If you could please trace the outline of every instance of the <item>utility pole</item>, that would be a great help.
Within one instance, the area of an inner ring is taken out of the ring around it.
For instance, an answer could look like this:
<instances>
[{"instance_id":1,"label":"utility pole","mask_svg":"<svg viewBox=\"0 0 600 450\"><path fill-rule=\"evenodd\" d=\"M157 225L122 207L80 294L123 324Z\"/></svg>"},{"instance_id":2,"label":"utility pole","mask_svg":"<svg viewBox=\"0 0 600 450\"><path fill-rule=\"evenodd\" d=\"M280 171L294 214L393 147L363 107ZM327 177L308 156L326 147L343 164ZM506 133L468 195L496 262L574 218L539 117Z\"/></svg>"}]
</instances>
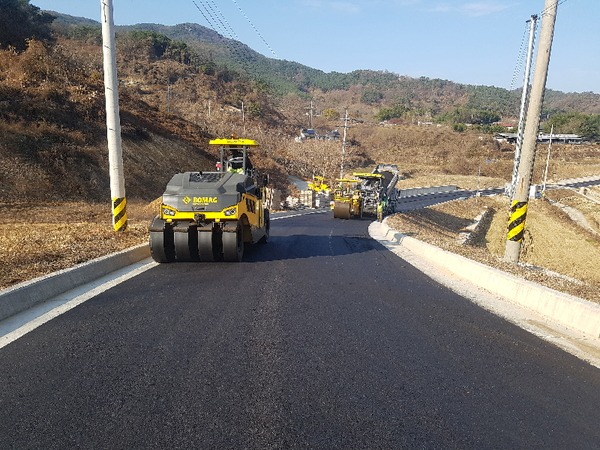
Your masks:
<instances>
[{"instance_id":1,"label":"utility pole","mask_svg":"<svg viewBox=\"0 0 600 450\"><path fill-rule=\"evenodd\" d=\"M348 117L348 108L346 108L345 117L344 129L343 140L342 153L341 168L340 175L340 179L344 178L343 174L344 172L344 161L345 155L346 139L347 131L348 125L347 127Z\"/></svg>"},{"instance_id":2,"label":"utility pole","mask_svg":"<svg viewBox=\"0 0 600 450\"><path fill-rule=\"evenodd\" d=\"M553 130L553 126L552 124L551 130L549 143L548 150L546 165L544 175L543 181L542 198L545 198L546 185L547 179L547 175L549 166L549 162L552 144Z\"/></svg>"},{"instance_id":3,"label":"utility pole","mask_svg":"<svg viewBox=\"0 0 600 450\"><path fill-rule=\"evenodd\" d=\"M109 155L109 172L112 203L113 225L115 231L125 231L127 227L127 220L124 175L122 156L122 144L119 111L118 84L116 66L116 50L112 0L101 0L101 16L103 43L104 75L106 106L107 136Z\"/></svg>"},{"instance_id":4,"label":"utility pole","mask_svg":"<svg viewBox=\"0 0 600 450\"><path fill-rule=\"evenodd\" d=\"M243 127L243 137L245 137L245 119L244 106L244 102L242 102L242 111Z\"/></svg>"},{"instance_id":5,"label":"utility pole","mask_svg":"<svg viewBox=\"0 0 600 450\"><path fill-rule=\"evenodd\" d=\"M511 184L509 190L507 193L511 200L513 199L516 187L516 183L523 141L525 122L527 112L530 89L530 75L533 56L534 42L536 25L538 16L533 14L530 20L530 28L528 48L523 87L521 103L520 117L518 126L518 130L513 171Z\"/></svg>"},{"instance_id":6,"label":"utility pole","mask_svg":"<svg viewBox=\"0 0 600 450\"><path fill-rule=\"evenodd\" d=\"M540 119L549 63L558 3L559 0L545 0L545 5L536 60L536 69L534 74L529 105L527 115L523 144L522 159L519 165L515 192L513 196L510 220L508 226L507 241L505 251L505 260L514 263L519 261L527 211L532 172L538 135Z\"/></svg>"}]
</instances>

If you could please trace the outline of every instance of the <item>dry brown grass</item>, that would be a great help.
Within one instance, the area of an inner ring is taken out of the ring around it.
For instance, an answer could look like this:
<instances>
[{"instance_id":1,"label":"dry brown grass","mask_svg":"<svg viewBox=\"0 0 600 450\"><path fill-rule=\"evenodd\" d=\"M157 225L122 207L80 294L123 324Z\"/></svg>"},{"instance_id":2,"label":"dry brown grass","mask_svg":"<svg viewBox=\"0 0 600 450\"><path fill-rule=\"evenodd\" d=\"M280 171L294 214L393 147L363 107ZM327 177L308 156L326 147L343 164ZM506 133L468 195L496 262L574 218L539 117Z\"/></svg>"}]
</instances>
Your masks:
<instances>
[{"instance_id":1,"label":"dry brown grass","mask_svg":"<svg viewBox=\"0 0 600 450\"><path fill-rule=\"evenodd\" d=\"M588 223L596 232L600 233L600 187L597 186L574 190L569 189L553 190L547 192L547 197L552 200L564 205L574 208L581 212L585 217Z\"/></svg>"},{"instance_id":2,"label":"dry brown grass","mask_svg":"<svg viewBox=\"0 0 600 450\"><path fill-rule=\"evenodd\" d=\"M0 204L0 289L40 276L73 266L80 263L146 242L148 237L147 228L150 221L157 211L156 205L149 208L147 203L128 204L128 231L120 233L113 232L110 204L62 203L40 205L29 203ZM76 218L75 222L69 218Z\"/></svg>"},{"instance_id":3,"label":"dry brown grass","mask_svg":"<svg viewBox=\"0 0 600 450\"><path fill-rule=\"evenodd\" d=\"M367 155L374 161L397 164L407 179L423 177L444 176L449 181L440 184L457 184L462 187L473 189L477 187L476 180L468 184L458 176L470 177L471 181L481 171L481 187L502 186L511 179L514 160L514 145L496 142L492 136L470 131L458 133L445 126L422 126L406 125L387 127L356 125L351 130L349 136L359 142ZM600 174L600 147L596 145L554 145L551 154L548 175L548 182L566 179ZM542 184L548 149L540 146L536 154L533 176L533 184Z\"/></svg>"}]
</instances>

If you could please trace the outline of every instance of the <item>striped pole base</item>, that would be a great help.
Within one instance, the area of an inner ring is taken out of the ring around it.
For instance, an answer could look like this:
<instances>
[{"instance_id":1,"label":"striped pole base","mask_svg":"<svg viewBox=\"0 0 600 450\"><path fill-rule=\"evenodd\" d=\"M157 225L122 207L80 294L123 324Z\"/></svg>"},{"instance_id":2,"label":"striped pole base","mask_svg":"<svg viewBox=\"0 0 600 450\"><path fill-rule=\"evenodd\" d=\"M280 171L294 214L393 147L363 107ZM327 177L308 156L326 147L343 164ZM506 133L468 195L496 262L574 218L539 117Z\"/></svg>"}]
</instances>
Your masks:
<instances>
[{"instance_id":1,"label":"striped pole base","mask_svg":"<svg viewBox=\"0 0 600 450\"><path fill-rule=\"evenodd\" d=\"M113 223L115 231L126 231L127 228L126 200L124 196L123 198L113 198Z\"/></svg>"},{"instance_id":2,"label":"striped pole base","mask_svg":"<svg viewBox=\"0 0 600 450\"><path fill-rule=\"evenodd\" d=\"M508 229L507 240L517 242L521 242L523 239L524 229L527 211L528 202L522 202L514 201L511 208L511 215L510 220L508 225Z\"/></svg>"}]
</instances>

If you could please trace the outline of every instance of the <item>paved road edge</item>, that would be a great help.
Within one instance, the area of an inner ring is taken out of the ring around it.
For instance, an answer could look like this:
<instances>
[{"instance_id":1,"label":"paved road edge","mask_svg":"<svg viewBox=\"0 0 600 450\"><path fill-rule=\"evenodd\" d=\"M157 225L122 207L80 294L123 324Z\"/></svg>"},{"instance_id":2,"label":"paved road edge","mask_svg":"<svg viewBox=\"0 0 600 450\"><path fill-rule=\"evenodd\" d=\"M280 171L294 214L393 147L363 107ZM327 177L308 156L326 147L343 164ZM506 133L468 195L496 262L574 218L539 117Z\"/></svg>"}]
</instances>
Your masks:
<instances>
[{"instance_id":1,"label":"paved road edge","mask_svg":"<svg viewBox=\"0 0 600 450\"><path fill-rule=\"evenodd\" d=\"M24 282L0 291L0 321L26 310L40 303L109 274L115 271L150 257L150 250L148 244L141 244L132 248L82 263L73 267L56 272Z\"/></svg>"},{"instance_id":2,"label":"paved road edge","mask_svg":"<svg viewBox=\"0 0 600 450\"><path fill-rule=\"evenodd\" d=\"M394 245L398 245L427 260L432 264L493 294L538 313L559 324L590 336L595 339L600 338L600 305L585 300L580 298L553 290L461 256L447 251L435 246L405 235L392 229L383 223L373 222L369 227L369 233L373 239Z\"/></svg>"}]
</instances>

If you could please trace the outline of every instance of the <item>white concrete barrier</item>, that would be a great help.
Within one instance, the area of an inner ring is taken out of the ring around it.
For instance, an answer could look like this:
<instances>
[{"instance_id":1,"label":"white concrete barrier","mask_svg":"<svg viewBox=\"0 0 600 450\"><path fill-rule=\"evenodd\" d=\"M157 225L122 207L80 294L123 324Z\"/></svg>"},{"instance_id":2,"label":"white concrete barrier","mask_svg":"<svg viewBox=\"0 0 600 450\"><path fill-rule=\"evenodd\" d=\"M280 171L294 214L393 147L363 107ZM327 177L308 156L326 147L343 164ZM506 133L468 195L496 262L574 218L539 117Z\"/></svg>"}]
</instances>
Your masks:
<instances>
[{"instance_id":1,"label":"white concrete barrier","mask_svg":"<svg viewBox=\"0 0 600 450\"><path fill-rule=\"evenodd\" d=\"M402 189L398 191L398 198L403 198L416 196L423 195L427 195L439 193L443 193L452 192L458 189L456 185L447 185L443 186L424 187L414 188Z\"/></svg>"},{"instance_id":2,"label":"white concrete barrier","mask_svg":"<svg viewBox=\"0 0 600 450\"><path fill-rule=\"evenodd\" d=\"M149 244L142 244L132 248L83 263L76 266L46 275L29 281L24 282L0 291L0 320L19 313L36 305L70 290L95 280L117 270L150 257Z\"/></svg>"}]
</instances>

